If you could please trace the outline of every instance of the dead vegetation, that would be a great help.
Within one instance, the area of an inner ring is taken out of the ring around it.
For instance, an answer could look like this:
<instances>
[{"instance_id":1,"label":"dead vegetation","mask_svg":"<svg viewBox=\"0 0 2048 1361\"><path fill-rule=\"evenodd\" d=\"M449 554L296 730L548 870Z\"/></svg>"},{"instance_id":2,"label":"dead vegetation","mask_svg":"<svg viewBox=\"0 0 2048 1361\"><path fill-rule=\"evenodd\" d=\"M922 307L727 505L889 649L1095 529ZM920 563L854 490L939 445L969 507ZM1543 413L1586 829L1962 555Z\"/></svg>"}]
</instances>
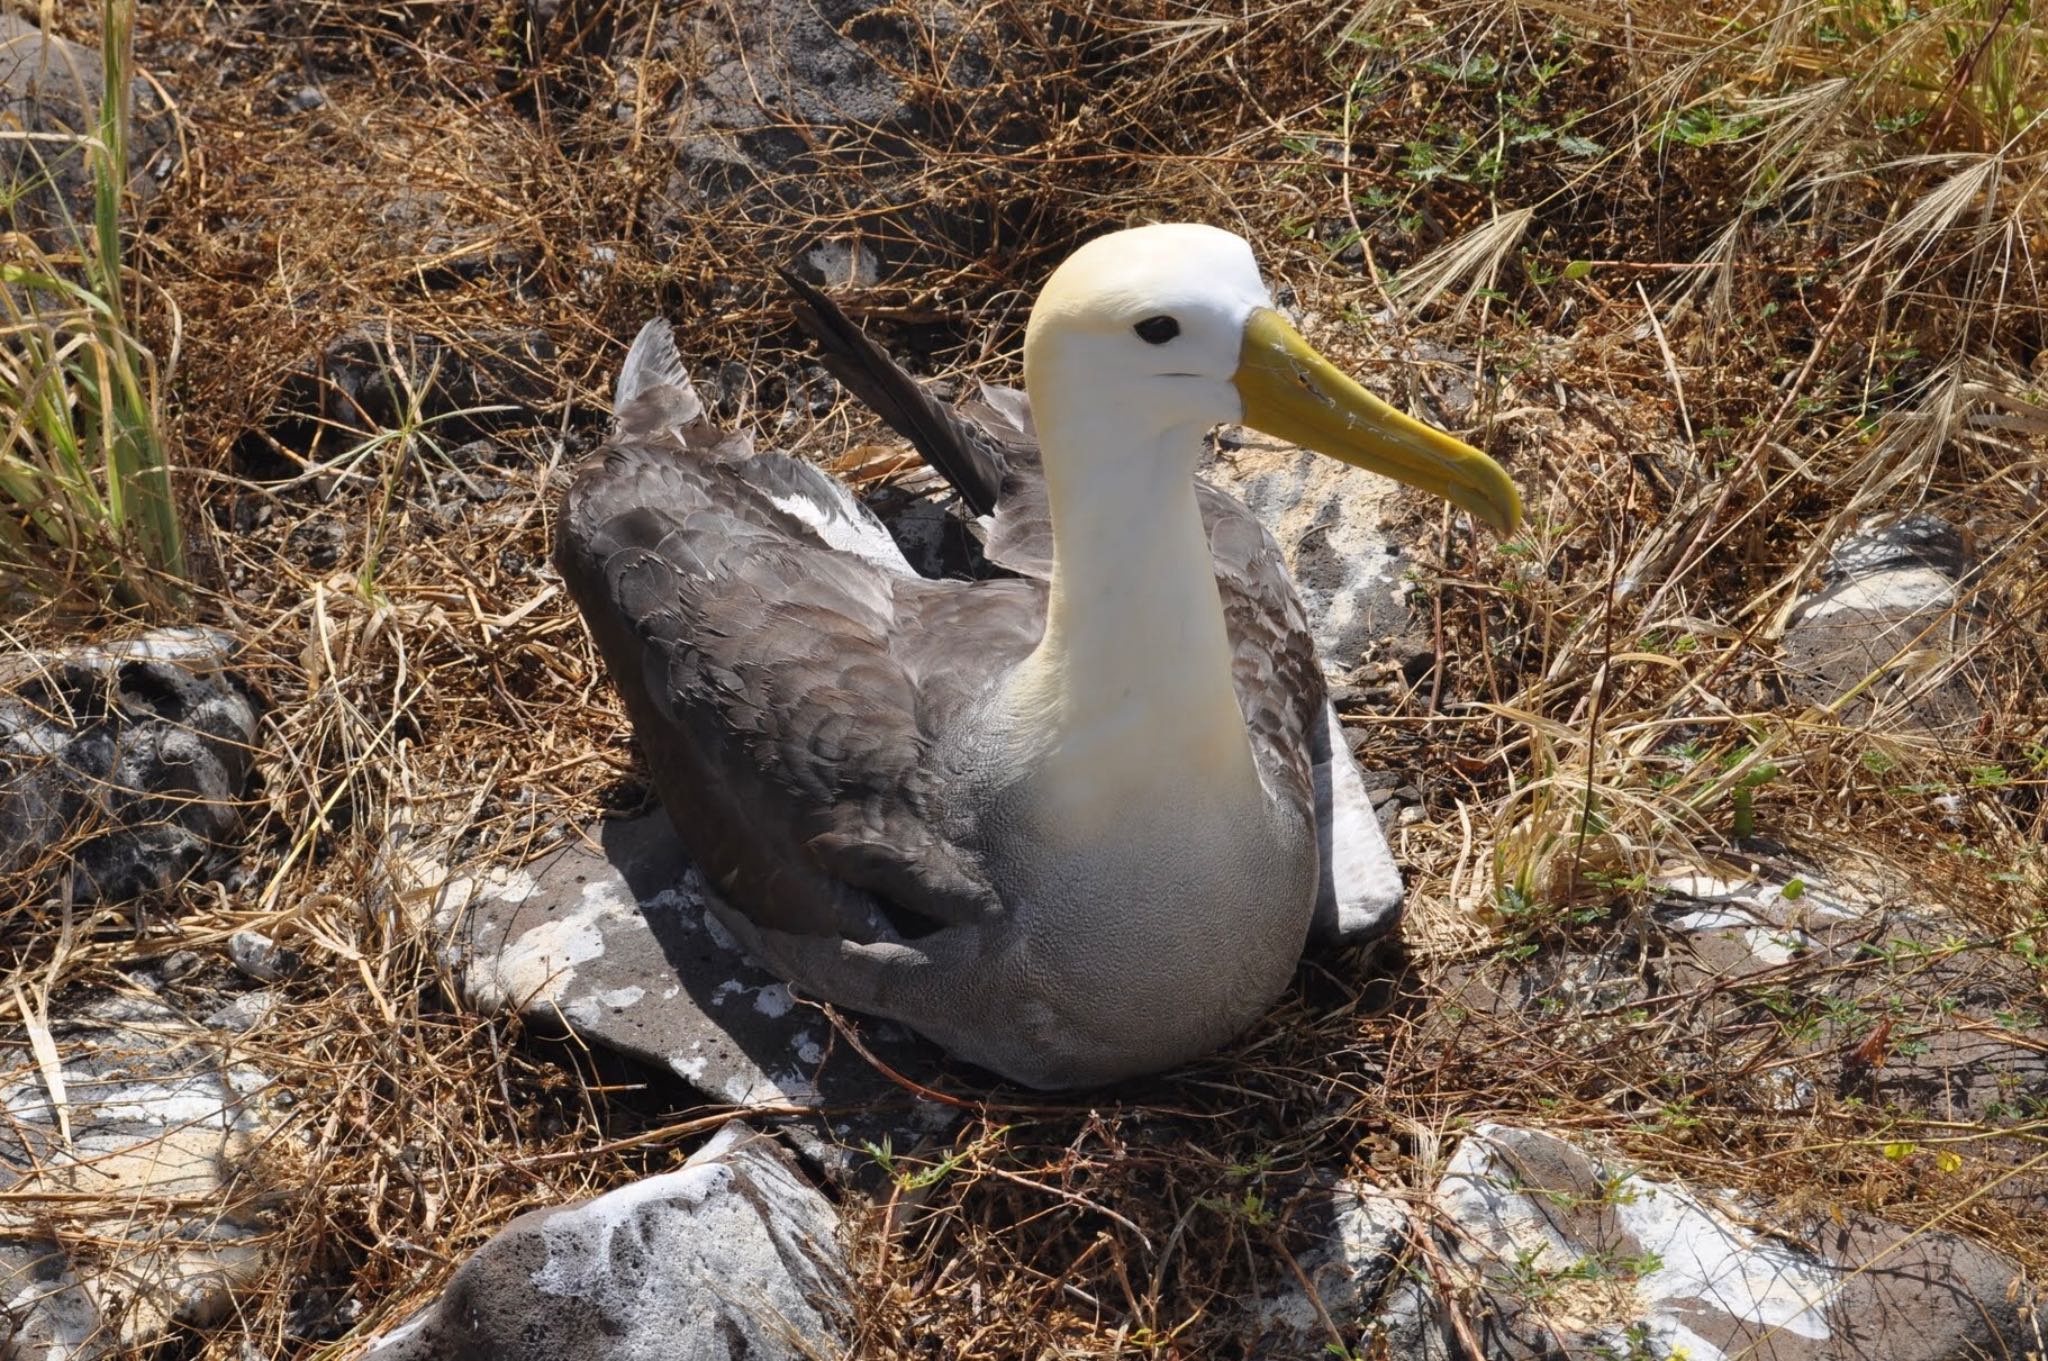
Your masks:
<instances>
[{"instance_id":1,"label":"dead vegetation","mask_svg":"<svg viewBox=\"0 0 2048 1361\"><path fill-rule=\"evenodd\" d=\"M558 7L400 0L380 5L152 5L142 13L141 60L177 95L191 156L132 247L141 328L163 357L202 618L234 631L267 709L245 877L119 911L0 897L10 1023L246 927L289 941L309 962L248 1060L279 1076L296 1106L262 1158L286 1169L269 1273L228 1326L179 1338L177 1356L341 1356L432 1293L467 1252L510 1217L680 1160L712 1109L662 1110L668 1090L462 1009L417 910L394 896L384 858L405 827L431 826L496 855L549 844L592 815L647 803L617 706L544 559L558 474L595 437L619 344L658 308L730 418L832 457L863 418L813 396L767 267L827 236L887 261L855 306L935 374L1006 373L1031 289L1075 238L1104 225L1187 216L1243 230L1333 354L1424 405L1432 375L1385 362L1421 340L1455 353L1479 397L1472 438L1508 463L1532 507L1526 534L1501 548L1444 518L1413 591L1439 659L1364 726L1366 764L1416 779L1425 816L1398 834L1415 912L1403 959L1311 959L1293 996L1230 1054L1072 1108L960 1088L970 1115L947 1147L894 1151L901 1190L862 1224L862 1356L1251 1356L1239 1304L1287 1281L1289 1209L1309 1169L1348 1166L1421 1196L1457 1130L1489 1117L1605 1136L1648 1167L1754 1189L1792 1209L1845 1204L1980 1235L2043 1269L2045 1231L1984 1192L2048 1158L2048 1111L1973 1129L1831 1097L1789 1112L1661 1067L1662 1013L1561 1031L1497 1016L1445 1038L1445 978L1503 950L1632 940L1656 869L1803 848L1868 856L1951 914L1968 947L2048 965L2048 691L2041 685L2048 476L2048 33L2026 5L1829 0L1740 11L1481 0L1434 6L996 6L939 20L913 11L873 44L915 115L883 128L790 115L807 167L721 197L677 181L674 119L738 6L682 22L639 0L574 0ZM1979 560L1964 607L1984 622L1959 670L1981 700L1982 721L1933 735L1860 710L1788 703L1772 666L1785 611L1845 533L1871 514L1920 508L1963 526ZM59 591L10 626L22 648L118 626ZM333 340L366 327L383 405L320 365ZM541 334L551 357L491 341Z\"/></svg>"}]
</instances>

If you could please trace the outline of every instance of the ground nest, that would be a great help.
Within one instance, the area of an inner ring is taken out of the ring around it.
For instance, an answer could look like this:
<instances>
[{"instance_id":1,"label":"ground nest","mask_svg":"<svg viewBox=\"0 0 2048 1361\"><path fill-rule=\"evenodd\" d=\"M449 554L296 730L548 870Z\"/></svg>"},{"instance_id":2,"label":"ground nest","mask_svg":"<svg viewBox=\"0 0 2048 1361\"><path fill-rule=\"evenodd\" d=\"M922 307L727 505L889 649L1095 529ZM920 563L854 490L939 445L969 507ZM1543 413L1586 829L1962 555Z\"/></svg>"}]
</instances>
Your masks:
<instances>
[{"instance_id":1,"label":"ground nest","mask_svg":"<svg viewBox=\"0 0 2048 1361\"><path fill-rule=\"evenodd\" d=\"M1308 1280L1294 1218L1334 1174L1424 1203L1461 1135L1491 1121L1591 1140L1649 1174L1743 1192L1778 1217L1866 1215L1985 1242L2037 1274L2048 1266L2048 1078L1973 1090L1971 1036L2048 1056L2048 694L2040 639L2048 568L2048 301L2040 277L2048 40L2022 6L1958 6L1930 38L1875 3L1711 22L1680 7L1452 6L892 6L837 0L677 8L630 1L218 5L168 0L141 13L136 55L176 113L178 165L133 224L134 310L168 377L167 423L196 580L184 618L230 639L250 770L234 845L121 902L60 889L74 846L0 868L0 1063L32 1083L59 1017L142 991L195 1016L262 984L278 1003L231 1053L280 1085L283 1114L234 1165L256 1262L218 1317L179 1317L120 1355L345 1357L438 1292L461 1261L513 1217L675 1167L730 1113L661 1072L519 1015L475 1008L392 862L418 837L479 863L517 863L655 806L622 712L547 555L567 471L604 436L610 378L641 321L665 314L718 419L815 458L887 501L928 493L909 458L806 354L773 279L779 265L822 283L914 370L948 386L1011 380L1031 291L1072 243L1111 225L1198 218L1243 232L1309 337L1398 403L1452 425L1511 469L1530 523L1505 544L1404 495L1374 528L1405 547L1395 617L1334 663L1337 695L1410 885L1403 933L1372 952L1311 952L1283 1003L1228 1051L1169 1075L1072 1100L1030 1098L959 1066L933 1080L959 1118L925 1147L857 1150L871 1195L848 1194L857 1356L1272 1356L1245 1307ZM1840 585L1839 546L1911 514L1946 526L1952 593L1903 660L1833 686L1787 663L1807 599ZM1753 971L1673 927L1707 877L1771 883L1787 912L1836 892L1876 906L1853 938L1773 917L1817 943ZM14 598L0 643L27 660L140 627L80 590ZM37 1201L103 1265L123 1261L103 1188ZM254 932L290 955L268 980L229 947ZM1462 1299L1476 1290L1419 1241L1409 1265ZM1313 1346L1361 1345L1325 1312ZM95 39L85 12L46 17L81 43ZM859 1019L819 1017L817 1032L853 1044Z\"/></svg>"}]
</instances>

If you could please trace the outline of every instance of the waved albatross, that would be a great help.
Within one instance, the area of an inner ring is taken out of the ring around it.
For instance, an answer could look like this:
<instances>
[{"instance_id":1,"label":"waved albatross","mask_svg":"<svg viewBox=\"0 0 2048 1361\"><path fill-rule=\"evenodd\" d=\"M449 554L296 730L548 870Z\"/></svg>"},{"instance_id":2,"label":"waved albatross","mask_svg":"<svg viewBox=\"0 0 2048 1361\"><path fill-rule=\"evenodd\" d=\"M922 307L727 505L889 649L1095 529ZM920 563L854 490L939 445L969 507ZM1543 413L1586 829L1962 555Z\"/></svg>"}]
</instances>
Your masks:
<instances>
[{"instance_id":1,"label":"waved albatross","mask_svg":"<svg viewBox=\"0 0 2048 1361\"><path fill-rule=\"evenodd\" d=\"M1389 408L1331 366L1274 309L1247 243L1215 227L1172 223L1112 233L1080 246L1046 282L1026 326L1024 395L995 388L957 412L933 400L817 292L799 287L798 315L844 383L911 440L987 524L986 557L1015 575L972 581L920 577L864 505L826 473L710 426L662 321L642 329L618 379L615 436L575 477L560 517L556 559L616 682L676 831L722 900L712 909L754 956L813 996L910 1025L956 1054L1034 1088L1087 1085L1166 1068L1222 1045L1251 1024L1287 986L1310 928L1341 938L1350 922L1385 929L1401 887L1332 713L1300 604L1275 541L1241 504L1195 477L1208 430L1235 421L1445 497L1505 534L1519 523L1518 492L1493 460Z\"/></svg>"}]
</instances>

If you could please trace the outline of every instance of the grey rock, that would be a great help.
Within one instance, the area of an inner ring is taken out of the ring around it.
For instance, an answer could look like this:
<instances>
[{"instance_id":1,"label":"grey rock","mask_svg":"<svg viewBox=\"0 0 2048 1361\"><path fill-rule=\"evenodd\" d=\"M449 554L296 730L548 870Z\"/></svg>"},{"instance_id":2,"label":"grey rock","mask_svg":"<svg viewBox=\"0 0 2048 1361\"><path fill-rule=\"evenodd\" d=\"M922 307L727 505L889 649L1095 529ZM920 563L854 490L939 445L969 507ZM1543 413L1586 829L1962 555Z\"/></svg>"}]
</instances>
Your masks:
<instances>
[{"instance_id":1,"label":"grey rock","mask_svg":"<svg viewBox=\"0 0 2048 1361\"><path fill-rule=\"evenodd\" d=\"M2048 1102L2048 1057L2031 1038L2043 1023L2037 975L2029 964L1988 937L1972 941L1964 924L1933 906L1889 894L1870 898L1815 873L1800 878L1798 893L1788 897L1787 884L1690 874L1664 880L1669 925L1684 935L1681 948L1668 957L1667 984L1678 989L1808 964L1812 980L1797 984L1809 1008L1845 1019L1818 1026L1796 1048L1807 1060L1796 1071L1800 1083L1826 1086L1913 1113L1995 1129L2016 1122L2024 1108ZM1879 1017L1889 1017L1894 1038L1870 1064L1851 1062L1845 1050L1867 1037ZM2009 1183L1996 1194L2048 1206L2048 1181L2036 1178ZM1780 1094L1788 1102L1803 1100L1797 1083Z\"/></svg>"},{"instance_id":2,"label":"grey rock","mask_svg":"<svg viewBox=\"0 0 2048 1361\"><path fill-rule=\"evenodd\" d=\"M1476 412L1479 394L1474 382L1475 356L1470 352L1441 345L1417 336L1398 349L1397 356L1410 374L1419 378L1417 396L1423 402L1425 416L1439 424L1456 425L1467 422Z\"/></svg>"},{"instance_id":3,"label":"grey rock","mask_svg":"<svg viewBox=\"0 0 2048 1361\"><path fill-rule=\"evenodd\" d=\"M1788 615L1780 659L1789 692L1802 703L1834 705L1875 673L1877 679L1850 701L1848 718L1959 734L1981 717L1968 658L1979 629L1974 615L1959 606L1959 584L1970 565L1959 531L1932 516L1917 515L1891 521L1872 519L1832 551L1821 590L1797 602Z\"/></svg>"},{"instance_id":4,"label":"grey rock","mask_svg":"<svg viewBox=\"0 0 2048 1361\"><path fill-rule=\"evenodd\" d=\"M835 1177L874 1171L861 1145L886 1139L901 1152L953 1124L952 1109L910 1095L883 1077L837 1036L823 1012L797 1002L787 986L750 962L707 910L708 890L682 851L664 813L593 828L594 848L573 842L523 866L483 866L451 872L444 856L400 848L391 859L407 898L432 910L468 1002L486 1010L513 1009L547 1030L567 1024L578 1036L675 1074L714 1102L832 1108L833 1114L794 1119L786 1128L791 1137ZM895 1070L934 1079L938 1049L890 1023L848 1016L872 1051Z\"/></svg>"},{"instance_id":5,"label":"grey rock","mask_svg":"<svg viewBox=\"0 0 2048 1361\"><path fill-rule=\"evenodd\" d=\"M280 981L296 973L302 962L297 953L281 946L272 938L260 932L245 929L234 932L229 939L229 954L239 972L259 982L272 983Z\"/></svg>"},{"instance_id":6,"label":"grey rock","mask_svg":"<svg viewBox=\"0 0 2048 1361\"><path fill-rule=\"evenodd\" d=\"M8 1361L91 1361L111 1355L118 1342L106 1327L98 1302L80 1283L69 1254L54 1240L30 1232L12 1233L0 1219L0 1357Z\"/></svg>"},{"instance_id":7,"label":"grey rock","mask_svg":"<svg viewBox=\"0 0 2048 1361\"><path fill-rule=\"evenodd\" d=\"M1971 565L1962 534L1956 527L1933 515L1915 514L1888 522L1878 518L1870 521L1832 547L1824 576L1830 584L1878 572L1925 566L1952 578L1960 577Z\"/></svg>"},{"instance_id":8,"label":"grey rock","mask_svg":"<svg viewBox=\"0 0 2048 1361\"><path fill-rule=\"evenodd\" d=\"M228 1312L234 1293L259 1279L269 1256L260 1201L269 1194L252 1155L275 1131L269 1079L257 1069L229 1062L215 1038L150 998L116 994L51 1023L64 1091L61 1106L26 1045L0 1054L0 1256L0 1357L60 1361L145 1353L175 1322L205 1327ZM71 1244L90 1245L73 1257Z\"/></svg>"},{"instance_id":9,"label":"grey rock","mask_svg":"<svg viewBox=\"0 0 2048 1361\"><path fill-rule=\"evenodd\" d=\"M915 570L926 576L945 576L950 565L947 559L948 544L958 542L960 520L936 499L921 498L907 502L900 509L883 517L883 522L900 550Z\"/></svg>"},{"instance_id":10,"label":"grey rock","mask_svg":"<svg viewBox=\"0 0 2048 1361\"><path fill-rule=\"evenodd\" d=\"M1388 480L1361 475L1340 463L1247 430L1224 440L1200 468L1202 478L1240 498L1277 537L1306 608L1324 666L1335 677L1347 676L1367 654L1392 637L1391 651L1400 653L1400 640L1418 632L1407 603L1409 559L1402 541L1385 527L1394 520L1400 488Z\"/></svg>"},{"instance_id":11,"label":"grey rock","mask_svg":"<svg viewBox=\"0 0 2048 1361\"><path fill-rule=\"evenodd\" d=\"M474 471L489 465L504 465L512 456L506 445L490 438L481 438L469 441L449 451L449 461L459 470L466 472Z\"/></svg>"},{"instance_id":12,"label":"grey rock","mask_svg":"<svg viewBox=\"0 0 2048 1361\"><path fill-rule=\"evenodd\" d=\"M347 532L339 520L324 518L309 518L293 526L286 537L286 551L310 569L323 572L338 566L347 542Z\"/></svg>"},{"instance_id":13,"label":"grey rock","mask_svg":"<svg viewBox=\"0 0 2048 1361\"><path fill-rule=\"evenodd\" d=\"M551 400L556 384L557 349L546 331L521 327L482 327L456 335L399 332L373 324L352 328L303 361L278 396L273 434L289 447L311 447L318 438L355 438L400 426L413 419L435 420L437 436L463 440L531 419L533 410Z\"/></svg>"},{"instance_id":14,"label":"grey rock","mask_svg":"<svg viewBox=\"0 0 2048 1361\"><path fill-rule=\"evenodd\" d=\"M281 999L274 993L264 989L239 996L207 1016L204 1023L208 1028L239 1034L247 1033L260 1028L279 1007Z\"/></svg>"},{"instance_id":15,"label":"grey rock","mask_svg":"<svg viewBox=\"0 0 2048 1361\"><path fill-rule=\"evenodd\" d=\"M76 249L91 229L94 193L88 149L105 88L100 52L48 34L13 13L0 14L0 122L12 135L0 140L0 170L10 188L10 226L35 233L48 250ZM128 184L133 204L145 205L177 166L179 157L173 117L150 82L138 77L131 84Z\"/></svg>"},{"instance_id":16,"label":"grey rock","mask_svg":"<svg viewBox=\"0 0 2048 1361\"><path fill-rule=\"evenodd\" d=\"M910 564L920 574L933 577L974 577L987 574L979 524L971 524L960 514L958 504L948 487L918 487L914 482L909 486L884 486L865 498Z\"/></svg>"},{"instance_id":17,"label":"grey rock","mask_svg":"<svg viewBox=\"0 0 2048 1361\"><path fill-rule=\"evenodd\" d=\"M165 983L175 983L196 974L203 968L204 962L198 952L191 950L178 950L165 958L160 968L160 976Z\"/></svg>"},{"instance_id":18,"label":"grey rock","mask_svg":"<svg viewBox=\"0 0 2048 1361\"><path fill-rule=\"evenodd\" d=\"M1415 786L1399 783L1399 775L1389 772L1367 772L1363 777L1367 790L1367 795L1383 833L1390 835L1397 827L1411 824L1415 819L1410 815L1421 812L1422 793Z\"/></svg>"},{"instance_id":19,"label":"grey rock","mask_svg":"<svg viewBox=\"0 0 2048 1361\"><path fill-rule=\"evenodd\" d=\"M987 204L1001 202L1001 188L984 183L973 196L933 192L933 175L952 168L942 160L950 148L970 145L990 153L983 180L1006 174L995 154L1029 148L1047 131L1040 106L1007 95L1052 63L1085 60L1080 46L1017 31L1007 13L937 3L912 10L871 0L767 0L753 5L685 8L663 22L662 43L693 56L695 71L669 105L667 134L676 165L656 205L658 237L687 244L716 237L718 258L743 258L733 252L786 261L821 284L869 283L1015 248L1015 238ZM639 45L646 37L622 24L619 41ZM621 116L638 118L638 105L622 102Z\"/></svg>"},{"instance_id":20,"label":"grey rock","mask_svg":"<svg viewBox=\"0 0 2048 1361\"><path fill-rule=\"evenodd\" d=\"M20 653L0 663L0 879L19 872L83 898L127 899L221 867L230 859L252 762L257 727L256 708L227 672L233 642L202 628L160 630L125 643L53 653Z\"/></svg>"},{"instance_id":21,"label":"grey rock","mask_svg":"<svg viewBox=\"0 0 2048 1361\"><path fill-rule=\"evenodd\" d=\"M443 287L490 277L522 283L538 268L542 254L520 225L472 218L476 202L441 190L402 185L394 189L379 185L365 185L363 192L384 231L386 248L395 256L415 263L421 280L427 287Z\"/></svg>"},{"instance_id":22,"label":"grey rock","mask_svg":"<svg viewBox=\"0 0 2048 1361\"><path fill-rule=\"evenodd\" d=\"M514 1220L464 1264L439 1300L373 1345L364 1361L772 1361L841 1354L841 1325L849 1286L834 1208L802 1177L774 1141L734 1121L677 1171L648 1178L578 1205L537 1211Z\"/></svg>"},{"instance_id":23,"label":"grey rock","mask_svg":"<svg viewBox=\"0 0 2048 1361\"><path fill-rule=\"evenodd\" d=\"M1407 1242L1409 1217L1402 1203L1369 1183L1318 1169L1307 1174L1300 1190L1288 1199L1283 1212L1290 1252L1301 1275L1282 1272L1283 1287L1251 1302L1246 1330L1253 1354L1267 1361L1328 1361L1331 1329L1354 1332L1386 1288Z\"/></svg>"},{"instance_id":24,"label":"grey rock","mask_svg":"<svg viewBox=\"0 0 2048 1361\"><path fill-rule=\"evenodd\" d=\"M1456 1149L1431 1197L1443 1226L1434 1244L1449 1278L1462 1284L1457 1308L1488 1361L1563 1356L1751 1357L1761 1361L1949 1361L2022 1355L2039 1340L2027 1318L2036 1301L2017 1264L1970 1240L1937 1230L1916 1233L1853 1214L1837 1225L1758 1228L1762 1208L1729 1195L1657 1180L1545 1132L1488 1124L1475 1129ZM1390 1353L1421 1361L1462 1355L1444 1302L1426 1281L1407 1282L1393 1294L1372 1333Z\"/></svg>"},{"instance_id":25,"label":"grey rock","mask_svg":"<svg viewBox=\"0 0 2048 1361\"><path fill-rule=\"evenodd\" d=\"M871 286L879 281L879 262L872 251L865 250L857 238L825 238L801 254L797 271L809 281L827 288Z\"/></svg>"}]
</instances>

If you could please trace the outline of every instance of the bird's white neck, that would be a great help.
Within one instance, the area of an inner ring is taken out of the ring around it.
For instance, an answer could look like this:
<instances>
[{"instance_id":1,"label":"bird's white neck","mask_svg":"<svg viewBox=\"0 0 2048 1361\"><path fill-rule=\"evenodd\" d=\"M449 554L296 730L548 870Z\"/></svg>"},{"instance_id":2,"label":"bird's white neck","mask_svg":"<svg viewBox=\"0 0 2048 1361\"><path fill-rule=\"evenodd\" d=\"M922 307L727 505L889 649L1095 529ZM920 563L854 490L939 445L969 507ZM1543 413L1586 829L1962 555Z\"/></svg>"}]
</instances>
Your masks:
<instances>
[{"instance_id":1,"label":"bird's white neck","mask_svg":"<svg viewBox=\"0 0 2048 1361\"><path fill-rule=\"evenodd\" d=\"M1158 412L1063 396L1034 403L1052 516L1054 559L1047 625L1041 643L1011 678L1005 707L1027 764L1080 823L1129 814L1132 802L1240 791L1257 778L1232 678L1230 648L1193 476L1207 422L1163 425Z\"/></svg>"}]
</instances>

